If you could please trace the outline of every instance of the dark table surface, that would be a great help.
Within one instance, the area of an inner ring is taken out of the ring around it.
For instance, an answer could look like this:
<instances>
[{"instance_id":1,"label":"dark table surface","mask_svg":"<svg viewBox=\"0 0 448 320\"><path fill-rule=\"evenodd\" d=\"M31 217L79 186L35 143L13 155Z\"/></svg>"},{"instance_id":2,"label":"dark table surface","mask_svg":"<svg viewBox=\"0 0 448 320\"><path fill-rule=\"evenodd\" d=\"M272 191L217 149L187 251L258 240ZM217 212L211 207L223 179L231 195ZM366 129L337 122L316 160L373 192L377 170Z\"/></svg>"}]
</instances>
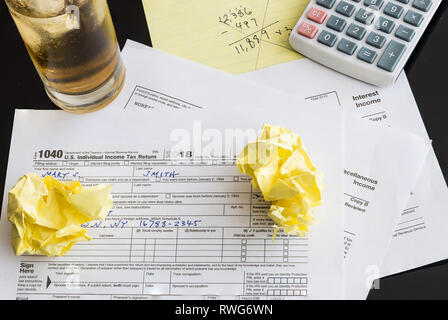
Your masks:
<instances>
[{"instance_id":1,"label":"dark table surface","mask_svg":"<svg viewBox=\"0 0 448 320\"><path fill-rule=\"evenodd\" d=\"M441 6L405 68L408 77L425 124L430 136L446 179L448 175L448 144L446 140L448 136L448 130L446 118L448 106L447 100L448 94L447 78L448 68L448 0L443 0ZM11 18L4 2L0 0L0 28L2 76L1 85L1 102L2 106L0 120L0 194L3 194L14 113L14 108L33 109L57 109L48 98L29 58L19 34ZM448 299L448 260L428 266L382 279L380 280L380 289L370 291L369 299ZM140 0L108 0L121 48L128 38L144 44L152 45L147 27L142 5Z\"/></svg>"}]
</instances>

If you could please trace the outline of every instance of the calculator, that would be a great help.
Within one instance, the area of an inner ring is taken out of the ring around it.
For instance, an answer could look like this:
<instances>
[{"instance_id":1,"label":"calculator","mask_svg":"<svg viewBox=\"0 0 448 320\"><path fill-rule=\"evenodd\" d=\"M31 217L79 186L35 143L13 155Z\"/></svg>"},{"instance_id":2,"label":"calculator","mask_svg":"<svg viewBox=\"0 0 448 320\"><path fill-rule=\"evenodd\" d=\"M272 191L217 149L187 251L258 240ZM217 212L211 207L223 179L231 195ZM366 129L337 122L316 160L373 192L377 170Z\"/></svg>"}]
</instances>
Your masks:
<instances>
[{"instance_id":1,"label":"calculator","mask_svg":"<svg viewBox=\"0 0 448 320\"><path fill-rule=\"evenodd\" d=\"M290 44L297 51L307 57L335 70L355 78L378 86L385 87L394 83L438 8L442 0L311 0L304 13L292 31L290 37Z\"/></svg>"}]
</instances>

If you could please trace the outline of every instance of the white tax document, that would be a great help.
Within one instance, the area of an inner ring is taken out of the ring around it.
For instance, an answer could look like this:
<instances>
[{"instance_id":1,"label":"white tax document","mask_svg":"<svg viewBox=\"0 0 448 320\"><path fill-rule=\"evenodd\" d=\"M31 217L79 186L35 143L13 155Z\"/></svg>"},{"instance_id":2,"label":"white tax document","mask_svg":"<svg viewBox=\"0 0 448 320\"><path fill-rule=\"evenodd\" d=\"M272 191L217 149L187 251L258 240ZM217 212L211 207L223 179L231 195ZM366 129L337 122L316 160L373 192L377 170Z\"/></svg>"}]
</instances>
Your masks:
<instances>
[{"instance_id":1,"label":"white tax document","mask_svg":"<svg viewBox=\"0 0 448 320\"><path fill-rule=\"evenodd\" d=\"M346 127L347 141L353 143L348 145L344 174L345 186L342 204L346 213L345 226L345 254L351 248L353 259L349 257L346 262L347 275L346 280L347 298L365 299L372 283L379 275L379 267L390 241L390 237L397 222L400 210L402 210L421 169L427 150L426 146L402 143L394 139L394 130L382 128L374 130L377 125L369 123L360 124L358 119L349 118ZM293 111L280 108L304 105L303 99L280 94L269 88L250 85L237 78L177 57L128 41L123 53L131 80L126 85L124 92L115 106L124 110L170 109L177 109L172 95L170 105L153 96L154 91L159 95L176 89L178 105L186 106L187 101L204 109L245 108L248 119L258 111L249 111L248 107L267 108L266 118L275 113L284 112L286 118ZM318 99L327 106L330 112L340 108L336 93L324 95ZM207 102L208 96L215 97L216 103ZM397 160L400 154L407 155L405 159ZM364 130L365 134L359 135L358 131ZM151 77L147 74L157 74L157 77Z\"/></svg>"},{"instance_id":2,"label":"white tax document","mask_svg":"<svg viewBox=\"0 0 448 320\"><path fill-rule=\"evenodd\" d=\"M343 146L342 114L336 110L324 115L317 109L296 107L294 117L285 117L281 114L269 114L269 123L289 127L301 136L316 166L325 173L325 202L315 212L318 221L305 238L278 232L274 241L272 222L265 213L269 206L258 191L253 189L249 178L241 174L235 164L235 157L249 141L253 141L266 119L266 114L255 114L249 119L242 110L187 111L170 112L151 110L151 118L129 110L126 117L106 109L88 115L73 115L60 111L16 111L0 226L0 252L2 260L0 267L0 298L21 299L173 299L181 297L260 299L339 299L343 298L342 213L341 207ZM63 257L26 256L16 257L10 244L11 225L7 218L7 193L20 177L27 173L50 175L65 180L79 180L85 187L100 183L113 184L114 207L104 221L94 221L85 225L93 238L91 242L75 244L70 252ZM323 132L316 123L328 128ZM44 150L62 150L55 153Z\"/></svg>"},{"instance_id":3,"label":"white tax document","mask_svg":"<svg viewBox=\"0 0 448 320\"><path fill-rule=\"evenodd\" d=\"M307 58L302 60L287 63L244 75L248 79L282 90L286 93L317 103L338 103L347 111L353 113L363 119L382 123L414 133L428 139L425 127L404 71L394 85L388 88L379 88L361 82L323 67ZM391 243L381 267L380 276L386 276L416 268L448 258L448 247L445 245L448 241L448 189L433 149L431 148L422 173L413 192L405 207L401 208L401 219L394 229ZM395 215L393 211L388 211L389 215Z\"/></svg>"}]
</instances>

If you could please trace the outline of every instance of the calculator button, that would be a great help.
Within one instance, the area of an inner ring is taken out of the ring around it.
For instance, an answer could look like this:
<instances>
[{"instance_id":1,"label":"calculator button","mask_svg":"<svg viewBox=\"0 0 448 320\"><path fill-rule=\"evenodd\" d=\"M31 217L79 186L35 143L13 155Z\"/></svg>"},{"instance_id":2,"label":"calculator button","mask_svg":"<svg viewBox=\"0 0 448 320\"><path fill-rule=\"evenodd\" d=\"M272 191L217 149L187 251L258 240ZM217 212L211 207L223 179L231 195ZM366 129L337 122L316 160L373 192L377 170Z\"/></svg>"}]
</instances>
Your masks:
<instances>
[{"instance_id":1,"label":"calculator button","mask_svg":"<svg viewBox=\"0 0 448 320\"><path fill-rule=\"evenodd\" d=\"M315 2L319 5L324 7L328 9L331 9L334 5L336 1L337 0L318 0Z\"/></svg>"},{"instance_id":2,"label":"calculator button","mask_svg":"<svg viewBox=\"0 0 448 320\"><path fill-rule=\"evenodd\" d=\"M404 21L414 26L419 27L423 20L423 15L420 14L411 10L409 10L406 14L404 18Z\"/></svg>"},{"instance_id":3,"label":"calculator button","mask_svg":"<svg viewBox=\"0 0 448 320\"><path fill-rule=\"evenodd\" d=\"M352 0L353 2L357 2L358 3L362 1L360 0Z\"/></svg>"},{"instance_id":4,"label":"calculator button","mask_svg":"<svg viewBox=\"0 0 448 320\"><path fill-rule=\"evenodd\" d=\"M327 15L325 11L320 10L314 7L312 7L309 11L307 15L307 17L308 19L317 23L322 24L324 21Z\"/></svg>"},{"instance_id":5,"label":"calculator button","mask_svg":"<svg viewBox=\"0 0 448 320\"><path fill-rule=\"evenodd\" d=\"M343 19L336 16L332 16L328 19L327 23L327 27L339 32L340 32L344 29L346 25L346 21Z\"/></svg>"},{"instance_id":6,"label":"calculator button","mask_svg":"<svg viewBox=\"0 0 448 320\"><path fill-rule=\"evenodd\" d=\"M413 7L426 12L429 11L430 8L432 4L432 1L430 0L414 0L413 4L412 5Z\"/></svg>"},{"instance_id":7,"label":"calculator button","mask_svg":"<svg viewBox=\"0 0 448 320\"><path fill-rule=\"evenodd\" d=\"M399 19L403 13L404 10L402 6L396 5L390 2L385 6L384 12L385 14L394 18Z\"/></svg>"},{"instance_id":8,"label":"calculator button","mask_svg":"<svg viewBox=\"0 0 448 320\"><path fill-rule=\"evenodd\" d=\"M365 62L372 64L376 58L377 56L377 52L374 51L364 47L362 47L358 53L357 58Z\"/></svg>"},{"instance_id":9,"label":"calculator button","mask_svg":"<svg viewBox=\"0 0 448 320\"><path fill-rule=\"evenodd\" d=\"M390 34L395 26L395 23L391 20L389 20L383 17L379 17L378 21L377 22L377 28L382 31L389 34L389 32Z\"/></svg>"},{"instance_id":10,"label":"calculator button","mask_svg":"<svg viewBox=\"0 0 448 320\"><path fill-rule=\"evenodd\" d=\"M413 38L415 34L415 32L413 29L400 25L395 34L395 36L405 41L410 42Z\"/></svg>"},{"instance_id":11,"label":"calculator button","mask_svg":"<svg viewBox=\"0 0 448 320\"><path fill-rule=\"evenodd\" d=\"M407 4L411 1L409 0L395 0L402 3Z\"/></svg>"},{"instance_id":12,"label":"calculator button","mask_svg":"<svg viewBox=\"0 0 448 320\"><path fill-rule=\"evenodd\" d=\"M365 0L364 3L365 6L373 6L379 9L381 8L384 2L384 0Z\"/></svg>"},{"instance_id":13,"label":"calculator button","mask_svg":"<svg viewBox=\"0 0 448 320\"><path fill-rule=\"evenodd\" d=\"M337 40L337 36L335 34L328 32L324 30L325 31L322 31L318 38L318 42L322 43L330 47L333 47L335 44Z\"/></svg>"},{"instance_id":14,"label":"calculator button","mask_svg":"<svg viewBox=\"0 0 448 320\"><path fill-rule=\"evenodd\" d=\"M366 33L366 29L353 23L349 26L349 27L346 32L347 35L358 40L362 40L364 37Z\"/></svg>"},{"instance_id":15,"label":"calculator button","mask_svg":"<svg viewBox=\"0 0 448 320\"><path fill-rule=\"evenodd\" d=\"M352 5L344 1L341 1L336 8L336 12L348 17L351 17L355 10L355 6Z\"/></svg>"},{"instance_id":16,"label":"calculator button","mask_svg":"<svg viewBox=\"0 0 448 320\"><path fill-rule=\"evenodd\" d=\"M370 12L364 9L360 9L357 13L355 17L355 20L365 24L368 25L369 25L373 22L374 18L374 13L372 12Z\"/></svg>"},{"instance_id":17,"label":"calculator button","mask_svg":"<svg viewBox=\"0 0 448 320\"><path fill-rule=\"evenodd\" d=\"M298 29L298 33L302 35L311 39L313 39L315 36L318 30L314 25L304 22L302 22L299 27Z\"/></svg>"},{"instance_id":18,"label":"calculator button","mask_svg":"<svg viewBox=\"0 0 448 320\"><path fill-rule=\"evenodd\" d=\"M379 49L381 49L384 45L386 41L386 38L383 36L374 32L371 32L368 37L366 41L368 44L373 46Z\"/></svg>"},{"instance_id":19,"label":"calculator button","mask_svg":"<svg viewBox=\"0 0 448 320\"><path fill-rule=\"evenodd\" d=\"M387 71L392 72L394 71L399 61L403 55L406 49L405 45L396 41L392 40L391 40L380 59L378 62L377 66Z\"/></svg>"},{"instance_id":20,"label":"calculator button","mask_svg":"<svg viewBox=\"0 0 448 320\"><path fill-rule=\"evenodd\" d=\"M338 50L345 53L349 55L353 55L357 47L357 45L353 42L350 41L343 38L342 38L337 47Z\"/></svg>"}]
</instances>

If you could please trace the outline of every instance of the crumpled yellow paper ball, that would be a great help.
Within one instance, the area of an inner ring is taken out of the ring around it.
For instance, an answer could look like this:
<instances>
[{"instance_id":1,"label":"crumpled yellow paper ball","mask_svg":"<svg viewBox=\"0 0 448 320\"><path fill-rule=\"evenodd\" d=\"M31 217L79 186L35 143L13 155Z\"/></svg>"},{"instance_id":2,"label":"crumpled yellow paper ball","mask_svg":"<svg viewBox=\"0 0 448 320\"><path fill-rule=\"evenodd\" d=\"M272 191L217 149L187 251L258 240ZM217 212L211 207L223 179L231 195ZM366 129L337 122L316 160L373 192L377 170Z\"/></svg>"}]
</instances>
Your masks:
<instances>
[{"instance_id":1,"label":"crumpled yellow paper ball","mask_svg":"<svg viewBox=\"0 0 448 320\"><path fill-rule=\"evenodd\" d=\"M13 225L12 232L12 245L17 255L27 254L34 255L61 256L68 252L77 241L87 241L91 239L86 233L86 229L80 226L85 223L97 219L103 220L112 208L113 202L110 192L112 186L100 185L84 189L78 181L70 182L61 182L50 176L42 178L34 174L26 174L18 182L9 192L8 211L8 218Z\"/></svg>"},{"instance_id":2,"label":"crumpled yellow paper ball","mask_svg":"<svg viewBox=\"0 0 448 320\"><path fill-rule=\"evenodd\" d=\"M256 142L248 144L238 157L237 162L238 167L241 172L251 177L253 186L261 191L265 200L272 203L268 216L275 222L275 233L280 229L287 233L295 233L303 237L309 230L309 226L314 223L313 208L322 204L323 178L323 173L316 170L298 135L286 128L265 124Z\"/></svg>"}]
</instances>

